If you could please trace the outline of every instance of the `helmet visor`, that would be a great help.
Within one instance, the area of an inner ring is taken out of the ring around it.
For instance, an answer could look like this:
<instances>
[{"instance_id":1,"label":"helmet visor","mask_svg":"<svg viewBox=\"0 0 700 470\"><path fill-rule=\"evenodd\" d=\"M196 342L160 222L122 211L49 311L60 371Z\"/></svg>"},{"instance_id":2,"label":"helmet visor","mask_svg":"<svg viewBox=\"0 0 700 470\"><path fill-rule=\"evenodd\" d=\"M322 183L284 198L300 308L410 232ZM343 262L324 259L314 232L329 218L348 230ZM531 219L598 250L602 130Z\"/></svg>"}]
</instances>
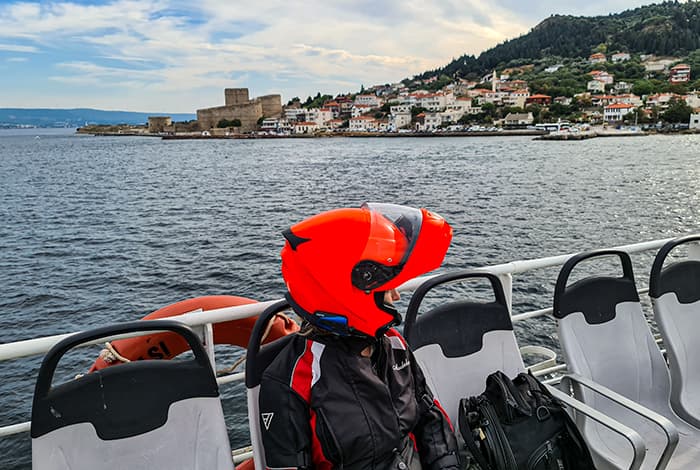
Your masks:
<instances>
[{"instance_id":1,"label":"helmet visor","mask_svg":"<svg viewBox=\"0 0 700 470\"><path fill-rule=\"evenodd\" d=\"M368 291L378 288L398 275L409 257L419 236L423 217L421 210L409 207L391 204L377 203L365 203L362 207L370 212L370 226L368 239L360 260L355 266L352 273L352 282L355 287Z\"/></svg>"}]
</instances>

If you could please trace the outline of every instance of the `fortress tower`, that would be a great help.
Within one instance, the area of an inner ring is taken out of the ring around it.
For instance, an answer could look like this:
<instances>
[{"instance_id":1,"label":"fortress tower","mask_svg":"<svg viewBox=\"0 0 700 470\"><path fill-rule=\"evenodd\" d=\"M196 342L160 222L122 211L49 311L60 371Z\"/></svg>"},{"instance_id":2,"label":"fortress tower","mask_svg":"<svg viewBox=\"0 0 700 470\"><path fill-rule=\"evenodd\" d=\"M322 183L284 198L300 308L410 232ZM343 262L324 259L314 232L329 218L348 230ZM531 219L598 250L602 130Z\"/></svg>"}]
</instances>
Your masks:
<instances>
[{"instance_id":1,"label":"fortress tower","mask_svg":"<svg viewBox=\"0 0 700 470\"><path fill-rule=\"evenodd\" d=\"M225 106L231 106L245 104L249 104L249 92L247 88L227 88L224 90L225 94Z\"/></svg>"}]
</instances>

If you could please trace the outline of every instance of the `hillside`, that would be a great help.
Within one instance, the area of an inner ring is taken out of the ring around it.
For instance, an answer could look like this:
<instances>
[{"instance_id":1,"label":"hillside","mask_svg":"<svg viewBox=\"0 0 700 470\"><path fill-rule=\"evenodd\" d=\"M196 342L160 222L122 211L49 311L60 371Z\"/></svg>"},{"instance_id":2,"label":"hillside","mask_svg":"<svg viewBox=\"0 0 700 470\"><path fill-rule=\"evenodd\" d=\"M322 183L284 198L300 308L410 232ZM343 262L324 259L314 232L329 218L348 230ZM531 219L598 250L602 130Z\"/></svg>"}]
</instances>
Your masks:
<instances>
[{"instance_id":1,"label":"hillside","mask_svg":"<svg viewBox=\"0 0 700 470\"><path fill-rule=\"evenodd\" d=\"M524 64L532 60L553 56L573 58L588 57L593 51L614 52L618 51L658 55L685 56L700 47L700 2L690 0L686 3L670 2L645 6L615 14L593 17L580 17L556 15L547 18L523 36L507 41L481 53L478 57L463 55L440 69L426 72L416 77L422 79L442 75L453 77L478 78L494 69Z\"/></svg>"},{"instance_id":2,"label":"hillside","mask_svg":"<svg viewBox=\"0 0 700 470\"><path fill-rule=\"evenodd\" d=\"M28 108L0 108L0 127L18 127L23 126L46 127L79 127L87 124L129 124L133 125L146 124L149 116L170 115L173 121L186 121L196 119L195 114L177 114L116 111L109 111L83 108L79 109L50 109Z\"/></svg>"}]
</instances>

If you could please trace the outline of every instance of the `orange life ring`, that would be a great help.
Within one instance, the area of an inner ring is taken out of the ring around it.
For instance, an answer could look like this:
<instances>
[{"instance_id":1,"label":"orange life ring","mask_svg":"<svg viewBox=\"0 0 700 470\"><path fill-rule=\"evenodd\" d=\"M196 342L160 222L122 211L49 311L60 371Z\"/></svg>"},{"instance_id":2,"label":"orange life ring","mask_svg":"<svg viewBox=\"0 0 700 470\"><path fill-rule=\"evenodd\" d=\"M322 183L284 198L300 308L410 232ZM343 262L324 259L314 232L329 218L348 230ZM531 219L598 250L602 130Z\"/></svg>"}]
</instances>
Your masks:
<instances>
[{"instance_id":1,"label":"orange life ring","mask_svg":"<svg viewBox=\"0 0 700 470\"><path fill-rule=\"evenodd\" d=\"M109 347L120 356L130 361L148 359L170 359L189 349L186 340L175 333L165 332L131 338L116 340L109 343ZM235 296L218 295L198 297L178 302L162 308L146 316L142 320L160 319L179 315L200 309L205 311L254 303L257 301L248 298ZM227 344L247 348L248 341L257 317L250 317L221 323L213 325L214 344ZM271 326L264 342L268 342L295 332L299 330L299 326L290 318L280 315L271 322ZM122 361L101 354L92 366L90 372L108 367Z\"/></svg>"}]
</instances>

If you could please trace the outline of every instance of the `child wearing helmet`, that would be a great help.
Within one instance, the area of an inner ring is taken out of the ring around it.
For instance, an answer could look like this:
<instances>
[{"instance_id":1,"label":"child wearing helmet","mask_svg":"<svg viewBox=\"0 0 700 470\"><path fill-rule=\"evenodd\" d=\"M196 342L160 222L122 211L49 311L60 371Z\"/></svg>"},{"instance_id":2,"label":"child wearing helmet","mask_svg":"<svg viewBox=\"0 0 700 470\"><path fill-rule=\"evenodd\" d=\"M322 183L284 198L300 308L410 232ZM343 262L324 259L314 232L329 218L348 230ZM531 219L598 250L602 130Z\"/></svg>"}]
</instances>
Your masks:
<instances>
[{"instance_id":1,"label":"child wearing helmet","mask_svg":"<svg viewBox=\"0 0 700 470\"><path fill-rule=\"evenodd\" d=\"M451 423L426 384L423 374L402 336L393 328L402 319L392 302L398 298L397 287L410 279L437 268L442 262L452 237L451 228L443 218L426 210L388 204L366 204L359 208L337 209L314 216L293 226L284 233L286 240L282 253L282 273L288 289L287 301L305 321L303 332L290 341L265 371L262 378L259 398L262 434L267 468L318 469L458 469L457 446Z\"/></svg>"}]
</instances>

